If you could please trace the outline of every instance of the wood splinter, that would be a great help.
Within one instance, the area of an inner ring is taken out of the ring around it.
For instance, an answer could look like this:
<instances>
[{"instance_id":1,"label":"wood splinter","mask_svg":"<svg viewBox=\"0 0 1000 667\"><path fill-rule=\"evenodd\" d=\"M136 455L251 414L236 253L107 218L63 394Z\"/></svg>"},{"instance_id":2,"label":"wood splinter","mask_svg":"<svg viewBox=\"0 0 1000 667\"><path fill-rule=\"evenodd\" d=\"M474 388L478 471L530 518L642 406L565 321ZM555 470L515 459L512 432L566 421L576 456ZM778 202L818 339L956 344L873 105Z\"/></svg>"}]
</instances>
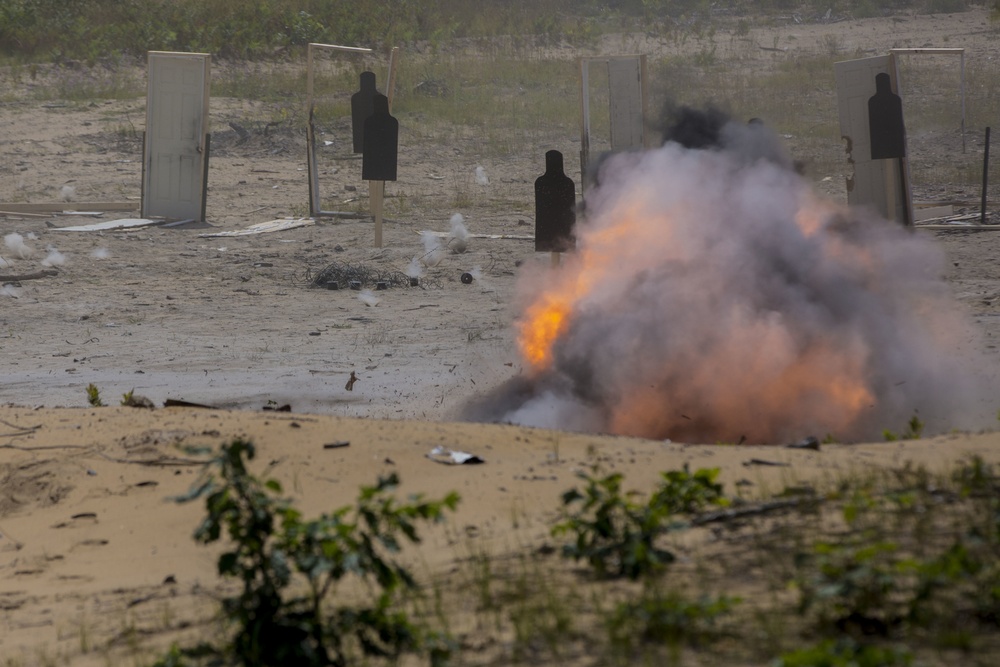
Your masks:
<instances>
[{"instance_id":1,"label":"wood splinter","mask_svg":"<svg viewBox=\"0 0 1000 667\"><path fill-rule=\"evenodd\" d=\"M8 275L0 274L0 283L17 282L42 278L56 275L60 272L54 269L45 269L33 273L25 274L12 274Z\"/></svg>"}]
</instances>

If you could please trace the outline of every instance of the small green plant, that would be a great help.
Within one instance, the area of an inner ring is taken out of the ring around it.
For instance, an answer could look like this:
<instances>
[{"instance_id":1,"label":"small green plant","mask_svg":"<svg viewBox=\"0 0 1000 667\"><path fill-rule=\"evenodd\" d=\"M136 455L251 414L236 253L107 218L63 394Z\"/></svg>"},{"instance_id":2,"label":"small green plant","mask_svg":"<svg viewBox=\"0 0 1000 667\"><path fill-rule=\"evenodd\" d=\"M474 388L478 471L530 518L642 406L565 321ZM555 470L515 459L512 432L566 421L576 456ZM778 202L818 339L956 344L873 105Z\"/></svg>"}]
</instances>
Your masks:
<instances>
[{"instance_id":1,"label":"small green plant","mask_svg":"<svg viewBox=\"0 0 1000 667\"><path fill-rule=\"evenodd\" d=\"M514 573L511 581L499 592L503 603L509 610L507 614L513 634L512 654L516 662L538 662L547 654L557 658L565 651L566 644L579 636L579 630L573 626L577 621L581 600L572 590L568 591L557 584L529 559L522 559L519 572Z\"/></svg>"},{"instance_id":2,"label":"small green plant","mask_svg":"<svg viewBox=\"0 0 1000 667\"><path fill-rule=\"evenodd\" d=\"M91 383L86 388L88 403L93 407L103 407L104 404L100 396L99 388L95 384Z\"/></svg>"},{"instance_id":3,"label":"small green plant","mask_svg":"<svg viewBox=\"0 0 1000 667\"><path fill-rule=\"evenodd\" d=\"M641 644L656 644L674 646L683 643L695 645L709 639L717 630L716 624L719 619L730 612L740 599L726 596L714 597L703 595L696 600L689 600L675 592L663 593L654 589L647 589L638 600L624 602L617 605L607 622L611 645L617 653L632 654Z\"/></svg>"},{"instance_id":4,"label":"small green plant","mask_svg":"<svg viewBox=\"0 0 1000 667\"><path fill-rule=\"evenodd\" d=\"M664 480L652 500L673 514L690 514L701 510L710 505L727 506L730 502L724 497L722 485L716 481L719 474L719 468L699 469L692 474L686 464L682 470L667 471L660 474Z\"/></svg>"},{"instance_id":5,"label":"small green plant","mask_svg":"<svg viewBox=\"0 0 1000 667\"><path fill-rule=\"evenodd\" d=\"M628 576L633 579L664 567L675 559L672 552L655 547L654 542L664 531L665 513L650 504L645 504L635 501L632 494L625 494L622 490L623 475L617 472L599 478L595 469L594 475L580 474L587 484L582 492L574 487L562 495L563 508L575 508L564 521L556 525L552 531L555 536L570 533L576 537L572 543L563 546L563 555L578 560L584 559L601 575Z\"/></svg>"},{"instance_id":6,"label":"small green plant","mask_svg":"<svg viewBox=\"0 0 1000 667\"><path fill-rule=\"evenodd\" d=\"M226 536L228 549L218 557L218 572L222 577L242 581L242 591L223 600L223 615L239 628L224 651L246 666L289 665L346 667L353 652L395 659L405 653L427 653L436 662L448 653L448 642L411 621L398 604L400 591L418 588L410 572L392 558L406 542L418 543L417 523L442 520L445 510L454 510L460 498L454 492L432 502L416 495L402 505L391 494L400 482L395 474L379 479L375 485L362 487L355 507L346 506L308 521L280 495L282 488L275 479L263 481L249 473L246 463L255 456L253 443L238 438L224 447L212 463L219 476L207 472L178 503L204 498L207 515L193 536L206 545ZM329 600L339 583L353 576L370 588L370 603L354 605ZM305 594L293 593L302 589L297 583L305 583Z\"/></svg>"},{"instance_id":7,"label":"small green plant","mask_svg":"<svg viewBox=\"0 0 1000 667\"><path fill-rule=\"evenodd\" d=\"M637 500L637 493L624 493L622 486L623 476L618 472L601 477L596 467L591 474L581 473L577 475L587 483L582 491L576 488L563 493L562 500L567 517L552 529L553 535L571 534L575 539L563 548L564 556L578 560L585 559L599 575L626 576L633 579L659 571L675 559L673 553L656 545L657 538L667 533L687 526L677 515L694 512L710 504L726 505L721 486L715 482L719 469L699 470L692 475L686 466L683 470L665 472L659 489L645 502Z\"/></svg>"},{"instance_id":8,"label":"small green plant","mask_svg":"<svg viewBox=\"0 0 1000 667\"><path fill-rule=\"evenodd\" d=\"M905 588L903 573L904 563L898 554L898 546L891 541L862 539L852 543L820 541L814 545L812 554L799 556L799 566L803 569L797 581L800 594L799 612L803 614L814 614L816 625L820 630L833 633L859 631L866 635L886 636L906 615L906 606L902 594Z\"/></svg>"},{"instance_id":9,"label":"small green plant","mask_svg":"<svg viewBox=\"0 0 1000 667\"><path fill-rule=\"evenodd\" d=\"M900 440L915 440L921 438L925 424L919 418L915 413L907 423L907 428L902 433L898 435L890 430L886 429L883 432L884 439L888 442Z\"/></svg>"},{"instance_id":10,"label":"small green plant","mask_svg":"<svg viewBox=\"0 0 1000 667\"><path fill-rule=\"evenodd\" d=\"M992 495L998 491L998 480L992 466L984 461L979 455L971 457L967 464L958 466L952 475L952 479L958 486L963 497Z\"/></svg>"},{"instance_id":11,"label":"small green plant","mask_svg":"<svg viewBox=\"0 0 1000 667\"><path fill-rule=\"evenodd\" d=\"M842 638L838 640L827 640L813 646L800 649L783 655L772 662L770 667L886 667L898 665L904 666L913 664L913 654L907 648L885 647L860 644L848 638Z\"/></svg>"}]
</instances>

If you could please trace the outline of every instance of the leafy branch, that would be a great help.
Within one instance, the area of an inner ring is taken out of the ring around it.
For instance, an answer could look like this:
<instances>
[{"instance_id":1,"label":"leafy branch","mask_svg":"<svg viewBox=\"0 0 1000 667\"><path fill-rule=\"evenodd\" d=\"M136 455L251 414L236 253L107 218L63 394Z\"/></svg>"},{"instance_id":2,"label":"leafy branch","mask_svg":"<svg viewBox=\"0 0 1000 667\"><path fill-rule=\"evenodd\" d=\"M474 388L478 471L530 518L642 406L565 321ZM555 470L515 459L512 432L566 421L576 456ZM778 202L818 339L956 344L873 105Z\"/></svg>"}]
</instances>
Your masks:
<instances>
[{"instance_id":1,"label":"leafy branch","mask_svg":"<svg viewBox=\"0 0 1000 667\"><path fill-rule=\"evenodd\" d=\"M231 547L219 556L217 567L221 577L242 581L241 593L223 599L223 615L239 627L227 650L244 666L285 664L347 666L352 650L359 649L366 656L396 658L405 653L428 653L434 662L447 654L447 642L411 621L398 605L398 592L418 587L411 573L392 558L407 543L420 543L417 527L421 522L441 522L446 510L454 510L460 498L453 491L438 501L416 496L401 504L392 494L400 482L396 474L380 478L374 486L362 486L356 503L307 521L281 494L281 484L273 479L261 480L249 473L246 462L255 458L253 443L239 438L223 448L207 473L178 502L204 498L207 514L193 536L204 545L226 538ZM375 594L369 605L328 604L338 584L351 576L366 582ZM290 591L295 582L305 580L306 594L296 595Z\"/></svg>"}]
</instances>

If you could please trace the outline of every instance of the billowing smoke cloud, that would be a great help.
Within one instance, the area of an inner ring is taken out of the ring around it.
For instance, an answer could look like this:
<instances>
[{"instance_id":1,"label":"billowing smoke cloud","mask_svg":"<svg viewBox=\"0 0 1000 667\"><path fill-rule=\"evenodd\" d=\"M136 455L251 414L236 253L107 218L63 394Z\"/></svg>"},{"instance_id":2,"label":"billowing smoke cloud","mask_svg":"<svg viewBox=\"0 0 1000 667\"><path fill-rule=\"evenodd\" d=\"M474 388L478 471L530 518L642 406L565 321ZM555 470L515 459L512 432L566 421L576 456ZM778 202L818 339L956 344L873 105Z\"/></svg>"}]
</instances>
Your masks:
<instances>
[{"instance_id":1,"label":"billowing smoke cloud","mask_svg":"<svg viewBox=\"0 0 1000 667\"><path fill-rule=\"evenodd\" d=\"M563 257L560 268L537 267L523 275L519 343L529 371L466 407L466 419L704 442L779 442L830 434L841 440L880 439L884 428L900 432L915 413L927 426L925 433L996 424L992 366L980 356L977 330L958 305L942 277L944 256L934 242L888 221L820 199L794 169L773 133L761 123L739 124L713 112L701 115L684 109L666 133L667 140L660 149L616 154L603 160L595 184L586 194L586 219L577 223L577 251Z\"/></svg>"}]
</instances>

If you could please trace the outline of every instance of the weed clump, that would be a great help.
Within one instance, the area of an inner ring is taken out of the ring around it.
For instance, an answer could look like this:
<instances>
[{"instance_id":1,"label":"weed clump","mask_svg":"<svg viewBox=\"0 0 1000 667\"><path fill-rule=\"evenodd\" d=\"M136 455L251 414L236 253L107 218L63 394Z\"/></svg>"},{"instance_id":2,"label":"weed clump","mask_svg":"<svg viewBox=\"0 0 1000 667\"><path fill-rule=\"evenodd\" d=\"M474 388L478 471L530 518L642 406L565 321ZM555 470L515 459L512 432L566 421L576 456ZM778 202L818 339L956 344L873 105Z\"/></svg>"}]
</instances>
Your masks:
<instances>
[{"instance_id":1,"label":"weed clump","mask_svg":"<svg viewBox=\"0 0 1000 667\"><path fill-rule=\"evenodd\" d=\"M88 402L92 407L103 407L104 405L103 401L101 398L99 389L95 384L91 383L87 386L86 390Z\"/></svg>"},{"instance_id":2,"label":"weed clump","mask_svg":"<svg viewBox=\"0 0 1000 667\"><path fill-rule=\"evenodd\" d=\"M685 465L684 470L663 472L660 487L644 502L637 500L635 495L622 491L623 476L618 472L601 477L596 469L590 474L580 473L579 477L587 483L583 490L573 488L562 495L562 502L568 516L553 528L553 535L571 534L575 539L563 547L563 555L576 560L585 560L601 576L622 576L634 579L660 571L675 558L673 553L657 545L658 538L666 533L686 527L685 523L678 520L678 515L689 514L711 504L726 505L721 486L715 482L719 469L701 469L692 474Z\"/></svg>"},{"instance_id":3,"label":"weed clump","mask_svg":"<svg viewBox=\"0 0 1000 667\"><path fill-rule=\"evenodd\" d=\"M307 521L287 500L280 497L282 486L274 479L262 480L249 473L246 462L254 458L255 448L251 442L238 439L223 447L207 473L178 502L205 499L206 516L193 535L196 540L207 545L225 538L229 548L217 558L218 575L243 583L240 592L222 600L222 615L238 629L221 647L174 648L158 665L184 664L181 658L211 658L249 666L286 665L346 667L356 654L395 660L405 653L429 655L434 663L443 659L450 650L447 638L411 620L400 604L400 592L418 588L410 571L392 558L407 543L419 543L418 524L443 520L446 510L454 510L460 498L453 492L435 501L416 496L401 504L392 495L400 479L394 474L379 479L375 485L362 487L356 503ZM350 577L362 581L371 593L370 603L350 604L336 598L337 587Z\"/></svg>"}]
</instances>

